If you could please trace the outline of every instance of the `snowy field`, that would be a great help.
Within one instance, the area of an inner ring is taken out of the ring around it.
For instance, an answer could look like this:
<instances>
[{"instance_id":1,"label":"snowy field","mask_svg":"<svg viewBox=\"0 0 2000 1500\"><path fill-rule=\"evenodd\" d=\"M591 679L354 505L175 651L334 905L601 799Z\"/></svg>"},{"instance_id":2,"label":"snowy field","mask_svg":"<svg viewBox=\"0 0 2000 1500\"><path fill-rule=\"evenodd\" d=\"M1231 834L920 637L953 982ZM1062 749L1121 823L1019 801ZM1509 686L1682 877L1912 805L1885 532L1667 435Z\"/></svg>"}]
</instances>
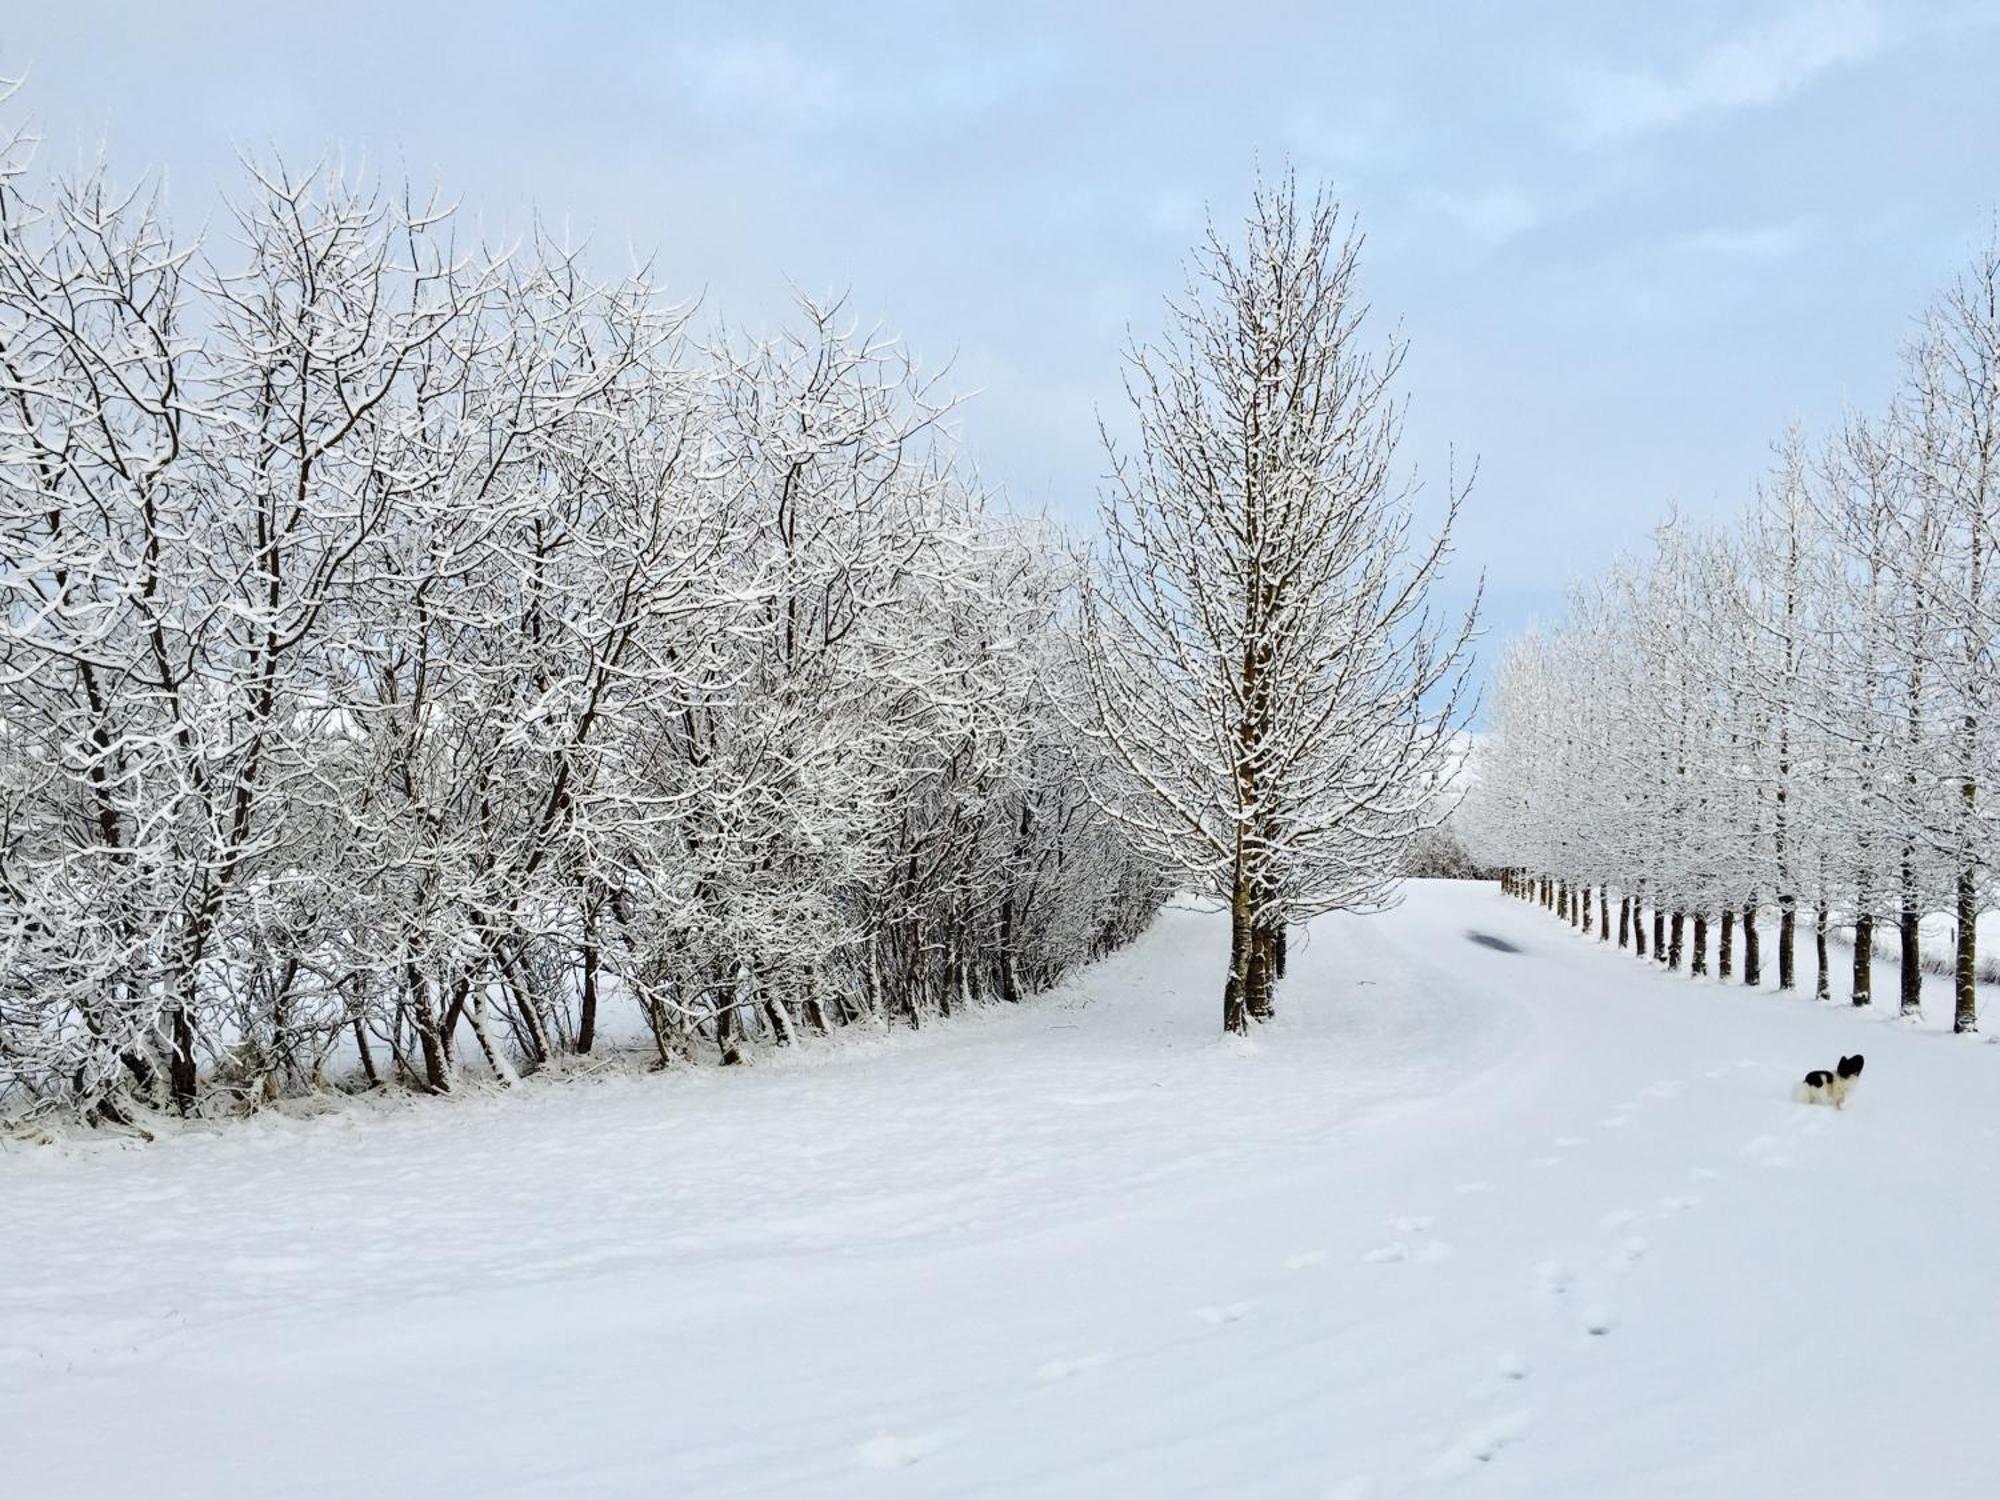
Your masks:
<instances>
[{"instance_id":1,"label":"snowy field","mask_svg":"<svg viewBox=\"0 0 2000 1500\"><path fill-rule=\"evenodd\" d=\"M0 1494L27 1496L994 1495L1987 1496L1999 1463L2000 1051L1836 1006L1670 978L1484 886L1416 885L1392 915L1322 922L1299 944L1280 1022L1247 1045L1216 1039L1224 920L1179 910L1064 995L913 1038L804 1055L742 1072L563 1083L500 1098L261 1121L139 1148L95 1142L0 1155ZM1854 1049L1868 1054L1865 1083L1845 1113L1790 1105L1791 1080Z\"/></svg>"}]
</instances>

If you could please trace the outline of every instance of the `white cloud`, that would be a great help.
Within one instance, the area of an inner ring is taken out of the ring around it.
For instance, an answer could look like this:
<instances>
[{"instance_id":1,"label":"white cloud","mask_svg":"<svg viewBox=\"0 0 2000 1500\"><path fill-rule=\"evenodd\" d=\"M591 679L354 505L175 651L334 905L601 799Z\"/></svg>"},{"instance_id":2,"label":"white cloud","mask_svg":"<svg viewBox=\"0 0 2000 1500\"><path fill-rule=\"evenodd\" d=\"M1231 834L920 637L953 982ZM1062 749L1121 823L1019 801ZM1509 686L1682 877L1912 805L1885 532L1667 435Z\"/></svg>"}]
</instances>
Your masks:
<instances>
[{"instance_id":1,"label":"white cloud","mask_svg":"<svg viewBox=\"0 0 2000 1500\"><path fill-rule=\"evenodd\" d=\"M1882 14L1870 0L1827 0L1792 7L1758 26L1709 46L1685 66L1675 70L1595 68L1574 79L1569 104L1573 133L1586 144L1603 144L1668 130L1704 118L1781 104L1821 73L1856 64L1880 53L1892 39Z\"/></svg>"},{"instance_id":2,"label":"white cloud","mask_svg":"<svg viewBox=\"0 0 2000 1500\"><path fill-rule=\"evenodd\" d=\"M1536 204L1510 187L1494 187L1468 191L1431 190L1419 195L1421 204L1451 221L1468 240L1484 251L1495 249L1541 223L1543 216Z\"/></svg>"}]
</instances>

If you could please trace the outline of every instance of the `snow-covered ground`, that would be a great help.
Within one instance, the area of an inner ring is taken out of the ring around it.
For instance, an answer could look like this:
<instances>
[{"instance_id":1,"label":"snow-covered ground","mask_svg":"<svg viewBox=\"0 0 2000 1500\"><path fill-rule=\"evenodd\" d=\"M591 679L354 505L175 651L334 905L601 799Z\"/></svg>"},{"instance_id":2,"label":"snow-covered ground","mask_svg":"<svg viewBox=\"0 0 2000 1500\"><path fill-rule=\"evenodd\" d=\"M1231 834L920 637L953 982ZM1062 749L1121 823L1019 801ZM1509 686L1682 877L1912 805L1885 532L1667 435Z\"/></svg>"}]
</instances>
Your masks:
<instances>
[{"instance_id":1,"label":"snow-covered ground","mask_svg":"<svg viewBox=\"0 0 2000 1500\"><path fill-rule=\"evenodd\" d=\"M1835 1006L1670 978L1484 886L1417 884L1391 915L1321 922L1296 952L1281 1019L1249 1045L1216 1040L1223 920L1179 910L1064 996L873 1047L820 1050L747 1071L534 1086L516 1096L248 1123L143 1148L91 1143L0 1154L0 1491L10 1495L1012 1495L1990 1496L2000 1467L2000 1050ZM1857 1048L1869 1057L1863 1087L1842 1114L1788 1103L1793 1078Z\"/></svg>"}]
</instances>

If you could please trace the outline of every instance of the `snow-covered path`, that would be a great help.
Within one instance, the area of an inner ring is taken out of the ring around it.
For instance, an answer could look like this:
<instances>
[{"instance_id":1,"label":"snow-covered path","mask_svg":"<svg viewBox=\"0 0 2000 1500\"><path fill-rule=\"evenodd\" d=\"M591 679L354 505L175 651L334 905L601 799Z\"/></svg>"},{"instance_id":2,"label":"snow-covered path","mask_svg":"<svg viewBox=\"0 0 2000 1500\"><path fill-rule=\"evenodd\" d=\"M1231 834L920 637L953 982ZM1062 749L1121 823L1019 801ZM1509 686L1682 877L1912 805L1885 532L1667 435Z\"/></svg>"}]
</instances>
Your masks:
<instances>
[{"instance_id":1,"label":"snow-covered path","mask_svg":"<svg viewBox=\"0 0 2000 1500\"><path fill-rule=\"evenodd\" d=\"M1087 991L875 1047L814 1052L745 1072L534 1087L515 1097L246 1125L148 1148L13 1149L0 1158L0 1492L16 1495L1245 1495L1768 1496L1991 1495L1999 1456L2000 1052L1831 1006L1669 978L1483 886L1417 884L1393 914L1321 922L1296 952L1279 1022L1247 1046L1214 1038L1224 923L1181 910L1081 982ZM1853 1049L1869 1055L1865 1086L1842 1114L1789 1104L1790 1080Z\"/></svg>"}]
</instances>

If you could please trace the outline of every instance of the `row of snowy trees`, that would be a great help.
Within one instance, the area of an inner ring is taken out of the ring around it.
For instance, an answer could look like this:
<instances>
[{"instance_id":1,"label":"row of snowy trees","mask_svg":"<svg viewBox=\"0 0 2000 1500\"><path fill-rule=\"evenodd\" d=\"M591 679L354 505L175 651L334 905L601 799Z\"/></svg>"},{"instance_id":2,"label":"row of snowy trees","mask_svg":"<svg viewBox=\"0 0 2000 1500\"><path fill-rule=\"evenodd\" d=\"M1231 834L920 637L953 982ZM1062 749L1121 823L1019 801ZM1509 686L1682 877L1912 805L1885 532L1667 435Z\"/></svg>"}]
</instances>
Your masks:
<instances>
[{"instance_id":1,"label":"row of snowy trees","mask_svg":"<svg viewBox=\"0 0 2000 1500\"><path fill-rule=\"evenodd\" d=\"M1676 518L1658 529L1650 553L1575 591L1565 621L1514 641L1496 671L1492 729L1462 821L1476 854L1516 872L1510 883L1582 921L1595 901L1603 935L1610 890L1618 892L1620 935L1646 944L1640 910L1651 907L1655 956L1705 974L1712 927L1721 974L1730 975L1740 922L1743 980L1762 978L1757 912L1775 910L1778 984L1798 984L1799 923L1811 923L1819 994L1830 995L1828 929L1852 928L1851 1000L1870 1005L1873 952L1885 928L1899 947L1902 1010L1921 1007L1921 919L1937 910L1954 916L1955 1029L1976 1029L1976 918L1993 896L1995 779L2000 773L2000 725L1993 717L2000 606L2000 245L1986 250L1930 307L1909 347L1898 394L1879 417L1852 416L1817 444L1793 432L1751 510L1736 526L1703 527Z\"/></svg>"},{"instance_id":2,"label":"row of snowy trees","mask_svg":"<svg viewBox=\"0 0 2000 1500\"><path fill-rule=\"evenodd\" d=\"M45 179L18 140L0 156L0 1111L65 1108L96 1117L312 1089L339 1076L449 1092L474 1052L499 1080L629 1035L664 1063L704 1052L724 1059L858 1021L915 1023L988 997L1013 999L1133 935L1160 901L1159 867L1103 813L1106 752L1050 704L1087 698L1066 606L1077 568L1042 529L1002 519L940 439L945 404L894 344L855 330L837 307L805 303L796 328L771 338L704 337L641 279L605 285L545 238L496 254L463 240L448 209L363 192L336 174L256 170L206 247L177 240L153 195L118 192L102 171Z\"/></svg>"}]
</instances>

